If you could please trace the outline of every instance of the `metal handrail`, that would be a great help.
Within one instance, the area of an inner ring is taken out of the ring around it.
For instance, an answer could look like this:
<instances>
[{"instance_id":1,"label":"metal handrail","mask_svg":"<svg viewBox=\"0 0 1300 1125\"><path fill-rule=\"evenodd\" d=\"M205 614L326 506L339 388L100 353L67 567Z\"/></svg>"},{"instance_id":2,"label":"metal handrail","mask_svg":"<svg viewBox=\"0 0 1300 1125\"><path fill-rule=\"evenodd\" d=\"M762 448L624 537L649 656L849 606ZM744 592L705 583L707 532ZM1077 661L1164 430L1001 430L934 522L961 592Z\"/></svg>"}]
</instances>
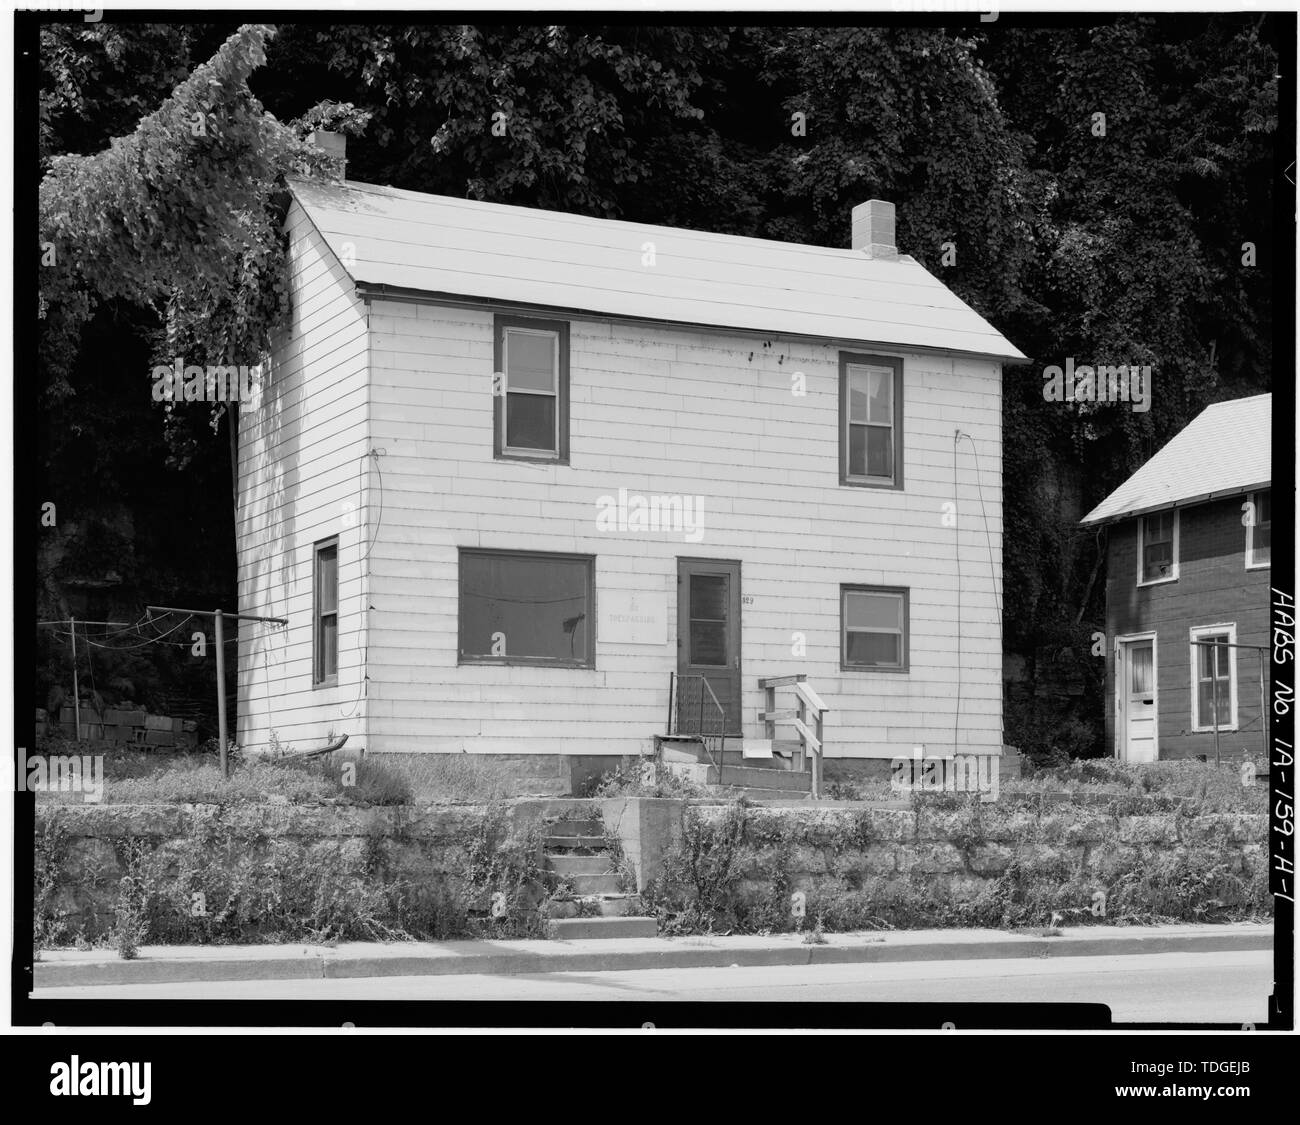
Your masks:
<instances>
[{"instance_id":1,"label":"metal handrail","mask_svg":"<svg viewBox=\"0 0 1300 1125\"><path fill-rule=\"evenodd\" d=\"M715 759L706 739L713 737L705 728L705 690L712 701L713 709L717 714L717 737L721 739L720 753L725 755L726 725L726 713L704 674L680 674L670 672L670 688L668 734L698 734L711 764L718 770L719 781L721 781L722 762ZM683 724L682 707L682 686L685 682L698 680L701 686L699 693L694 729L689 729L690 723Z\"/></svg>"}]
</instances>

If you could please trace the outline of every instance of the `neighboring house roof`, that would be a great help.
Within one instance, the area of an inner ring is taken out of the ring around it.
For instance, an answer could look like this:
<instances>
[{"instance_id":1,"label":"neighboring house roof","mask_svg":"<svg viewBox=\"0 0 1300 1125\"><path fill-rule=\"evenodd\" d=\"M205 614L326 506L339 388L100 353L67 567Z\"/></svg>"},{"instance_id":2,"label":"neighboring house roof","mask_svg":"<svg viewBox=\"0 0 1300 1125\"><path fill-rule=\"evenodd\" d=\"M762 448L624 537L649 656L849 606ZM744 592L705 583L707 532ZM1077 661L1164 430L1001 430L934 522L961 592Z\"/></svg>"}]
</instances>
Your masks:
<instances>
[{"instance_id":1,"label":"neighboring house roof","mask_svg":"<svg viewBox=\"0 0 1300 1125\"><path fill-rule=\"evenodd\" d=\"M1271 394L1211 404L1135 473L1082 520L1083 524L1099 524L1171 507L1186 506L1271 485Z\"/></svg>"},{"instance_id":2,"label":"neighboring house roof","mask_svg":"<svg viewBox=\"0 0 1300 1125\"><path fill-rule=\"evenodd\" d=\"M1026 358L992 326L909 256L887 261L860 252L656 226L440 196L354 182L338 184L296 180L289 185L308 216L355 281L364 287L380 287L633 318L974 354L1015 361ZM653 244L654 265L642 265L646 242Z\"/></svg>"}]
</instances>

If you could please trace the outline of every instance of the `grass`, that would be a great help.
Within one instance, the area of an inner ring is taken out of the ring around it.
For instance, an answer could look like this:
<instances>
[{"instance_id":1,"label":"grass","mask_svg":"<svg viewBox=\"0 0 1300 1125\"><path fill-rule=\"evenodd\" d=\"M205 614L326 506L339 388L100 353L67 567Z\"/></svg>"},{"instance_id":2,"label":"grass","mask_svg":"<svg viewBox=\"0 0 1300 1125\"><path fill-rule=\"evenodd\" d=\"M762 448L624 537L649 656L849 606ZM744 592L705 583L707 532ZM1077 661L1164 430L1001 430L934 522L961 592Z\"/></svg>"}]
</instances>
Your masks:
<instances>
[{"instance_id":1,"label":"grass","mask_svg":"<svg viewBox=\"0 0 1300 1125\"><path fill-rule=\"evenodd\" d=\"M403 777L372 759L351 760L341 754L295 761L232 758L230 777L224 779L214 755L198 753L150 752L91 743L54 740L39 747L40 754L104 754L104 804L219 804L258 803L272 799L293 804L339 803L372 806L410 803L412 789ZM69 791L40 791L36 800L48 804L83 804L83 794Z\"/></svg>"},{"instance_id":2,"label":"grass","mask_svg":"<svg viewBox=\"0 0 1300 1125\"><path fill-rule=\"evenodd\" d=\"M372 760L394 775L403 779L410 788L414 801L435 804L472 804L489 803L503 799L510 794L512 778L505 766L486 755L440 753L427 755L413 754L391 754L375 755Z\"/></svg>"}]
</instances>

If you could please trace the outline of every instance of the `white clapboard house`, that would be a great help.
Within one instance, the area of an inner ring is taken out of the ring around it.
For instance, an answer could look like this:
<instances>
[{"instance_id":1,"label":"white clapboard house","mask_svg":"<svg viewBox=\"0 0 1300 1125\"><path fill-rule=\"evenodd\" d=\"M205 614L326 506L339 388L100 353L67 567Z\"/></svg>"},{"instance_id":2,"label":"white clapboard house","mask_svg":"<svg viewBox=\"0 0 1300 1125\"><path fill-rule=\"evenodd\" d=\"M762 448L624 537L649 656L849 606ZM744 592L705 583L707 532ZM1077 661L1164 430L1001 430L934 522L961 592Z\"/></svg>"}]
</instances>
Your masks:
<instances>
[{"instance_id":1,"label":"white clapboard house","mask_svg":"<svg viewBox=\"0 0 1300 1125\"><path fill-rule=\"evenodd\" d=\"M318 747L339 734L371 753L537 756L585 769L654 750L657 735L709 733L711 751L763 756L773 741L779 764L802 769L817 733L829 772L925 752L1001 752L1002 367L1023 355L920 264L895 250L893 205L873 200L852 210L851 249L806 246L447 198L359 182L291 184L292 324L273 357L259 407L240 416L238 540L240 612L287 617L288 627L246 626L239 637L239 742L247 749Z\"/></svg>"}]
</instances>

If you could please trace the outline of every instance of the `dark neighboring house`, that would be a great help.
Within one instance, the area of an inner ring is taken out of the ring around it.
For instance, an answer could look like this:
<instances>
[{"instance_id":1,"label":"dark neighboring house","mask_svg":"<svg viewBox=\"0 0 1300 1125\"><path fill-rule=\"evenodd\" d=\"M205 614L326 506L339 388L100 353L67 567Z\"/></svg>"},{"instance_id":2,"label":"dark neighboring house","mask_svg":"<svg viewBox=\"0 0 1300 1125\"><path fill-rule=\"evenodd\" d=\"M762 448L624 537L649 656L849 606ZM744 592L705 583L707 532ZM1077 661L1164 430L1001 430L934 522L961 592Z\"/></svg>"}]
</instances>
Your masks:
<instances>
[{"instance_id":1,"label":"dark neighboring house","mask_svg":"<svg viewBox=\"0 0 1300 1125\"><path fill-rule=\"evenodd\" d=\"M1082 521L1084 525L1108 525L1106 732L1116 758L1130 762L1252 754L1265 749L1263 702L1270 591L1271 505L1271 394L1211 405Z\"/></svg>"}]
</instances>

